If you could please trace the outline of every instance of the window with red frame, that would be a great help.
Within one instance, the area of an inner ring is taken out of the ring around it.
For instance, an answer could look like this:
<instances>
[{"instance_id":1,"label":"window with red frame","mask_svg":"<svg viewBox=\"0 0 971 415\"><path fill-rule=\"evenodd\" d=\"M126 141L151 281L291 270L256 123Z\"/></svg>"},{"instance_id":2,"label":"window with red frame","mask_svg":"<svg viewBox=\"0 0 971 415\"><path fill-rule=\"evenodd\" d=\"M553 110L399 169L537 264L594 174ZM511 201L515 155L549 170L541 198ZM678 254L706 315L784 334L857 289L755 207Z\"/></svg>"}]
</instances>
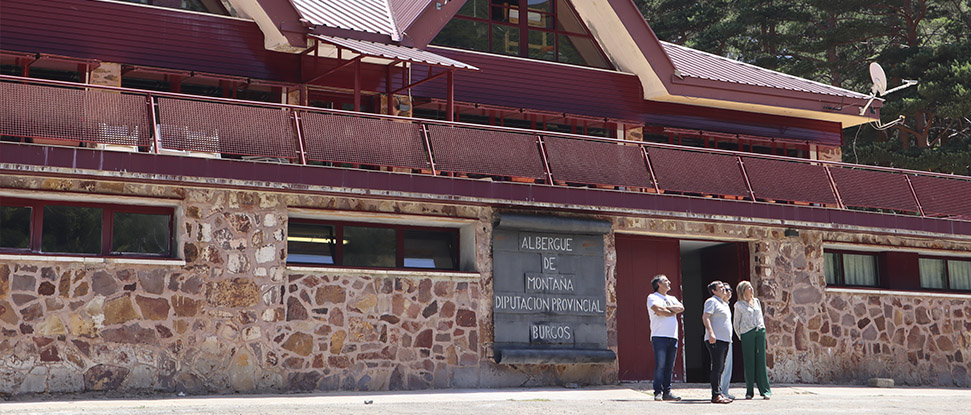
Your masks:
<instances>
[{"instance_id":1,"label":"window with red frame","mask_svg":"<svg viewBox=\"0 0 971 415\"><path fill-rule=\"evenodd\" d=\"M17 253L147 257L173 257L173 208L87 203L80 203L4 198L0 202L0 252Z\"/></svg>"},{"instance_id":2,"label":"window with red frame","mask_svg":"<svg viewBox=\"0 0 971 415\"><path fill-rule=\"evenodd\" d=\"M299 219L290 219L288 225L287 248L287 262L293 264L328 265L363 268L403 268L458 270L458 229L418 227L367 223L322 221Z\"/></svg>"},{"instance_id":3,"label":"window with red frame","mask_svg":"<svg viewBox=\"0 0 971 415\"><path fill-rule=\"evenodd\" d=\"M610 69L611 65L593 37L566 0L468 0L449 23L439 33L434 40L435 44L472 50L587 66Z\"/></svg>"},{"instance_id":4,"label":"window with red frame","mask_svg":"<svg viewBox=\"0 0 971 415\"><path fill-rule=\"evenodd\" d=\"M921 288L929 289L942 290L971 291L971 260L962 260L950 258L942 258L920 257L919 263Z\"/></svg>"},{"instance_id":5,"label":"window with red frame","mask_svg":"<svg viewBox=\"0 0 971 415\"><path fill-rule=\"evenodd\" d=\"M877 287L880 283L878 261L877 255L870 253L838 251L825 251L824 256L824 272L827 285L873 287Z\"/></svg>"}]
</instances>

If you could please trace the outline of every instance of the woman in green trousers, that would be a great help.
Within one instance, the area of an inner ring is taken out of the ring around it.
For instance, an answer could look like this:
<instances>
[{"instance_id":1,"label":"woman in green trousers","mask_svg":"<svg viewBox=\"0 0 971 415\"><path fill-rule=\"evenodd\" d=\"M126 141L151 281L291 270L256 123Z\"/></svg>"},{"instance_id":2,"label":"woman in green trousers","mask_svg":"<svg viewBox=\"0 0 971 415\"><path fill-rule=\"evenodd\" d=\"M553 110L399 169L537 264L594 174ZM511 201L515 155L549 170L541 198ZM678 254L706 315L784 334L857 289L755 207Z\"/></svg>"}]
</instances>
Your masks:
<instances>
[{"instance_id":1,"label":"woman in green trousers","mask_svg":"<svg viewBox=\"0 0 971 415\"><path fill-rule=\"evenodd\" d=\"M764 318L760 301L755 297L752 284L748 281L742 281L737 286L737 293L739 299L734 306L734 329L741 339L744 364L744 374L746 382L746 399L752 399L754 395L753 384L757 384L761 396L765 399L770 399L771 393L767 375L766 356L766 343Z\"/></svg>"}]
</instances>

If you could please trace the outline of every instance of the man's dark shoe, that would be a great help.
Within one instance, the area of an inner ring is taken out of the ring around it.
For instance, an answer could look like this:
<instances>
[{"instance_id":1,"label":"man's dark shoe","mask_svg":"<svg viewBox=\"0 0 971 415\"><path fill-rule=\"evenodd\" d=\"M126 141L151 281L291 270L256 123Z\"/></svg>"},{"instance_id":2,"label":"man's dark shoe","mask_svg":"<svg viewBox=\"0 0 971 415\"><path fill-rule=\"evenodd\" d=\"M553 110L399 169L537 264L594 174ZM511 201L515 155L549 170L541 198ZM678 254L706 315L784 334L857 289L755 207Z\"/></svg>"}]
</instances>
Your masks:
<instances>
[{"instance_id":1,"label":"man's dark shoe","mask_svg":"<svg viewBox=\"0 0 971 415\"><path fill-rule=\"evenodd\" d=\"M720 394L713 397L712 398L711 402L714 403L723 404L727 404L733 402L733 401L727 398Z\"/></svg>"},{"instance_id":2,"label":"man's dark shoe","mask_svg":"<svg viewBox=\"0 0 971 415\"><path fill-rule=\"evenodd\" d=\"M665 393L667 394L663 394L662 399L665 401L680 401L682 398L679 396L674 395L670 393Z\"/></svg>"},{"instance_id":3,"label":"man's dark shoe","mask_svg":"<svg viewBox=\"0 0 971 415\"><path fill-rule=\"evenodd\" d=\"M663 399L663 395L660 393L656 393L654 396L654 400L657 401L662 401Z\"/></svg>"}]
</instances>

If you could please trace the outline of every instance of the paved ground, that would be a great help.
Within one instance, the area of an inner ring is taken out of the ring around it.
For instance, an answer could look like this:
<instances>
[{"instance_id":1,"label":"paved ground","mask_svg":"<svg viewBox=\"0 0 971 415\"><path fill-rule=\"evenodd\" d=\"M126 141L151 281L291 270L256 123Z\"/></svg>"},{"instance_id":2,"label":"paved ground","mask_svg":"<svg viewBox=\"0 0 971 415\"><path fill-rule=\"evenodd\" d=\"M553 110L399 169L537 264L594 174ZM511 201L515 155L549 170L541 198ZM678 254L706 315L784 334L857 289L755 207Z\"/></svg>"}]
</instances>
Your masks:
<instances>
[{"instance_id":1,"label":"paved ground","mask_svg":"<svg viewBox=\"0 0 971 415\"><path fill-rule=\"evenodd\" d=\"M140 414L283 414L292 415L315 414L460 414L464 415L489 414L540 415L657 413L666 415L714 413L737 414L971 414L971 389L917 388L881 389L853 386L787 385L774 386L772 400L740 400L728 405L708 404L708 391L701 385L679 385L675 392L685 398L679 402L654 402L648 384L623 384L618 386L571 389L551 388L429 391L421 392L330 393L281 395L241 395L197 397L157 396L148 398L126 399L87 396L74 399L39 396L21 397L0 404L0 415L46 414Z\"/></svg>"}]
</instances>

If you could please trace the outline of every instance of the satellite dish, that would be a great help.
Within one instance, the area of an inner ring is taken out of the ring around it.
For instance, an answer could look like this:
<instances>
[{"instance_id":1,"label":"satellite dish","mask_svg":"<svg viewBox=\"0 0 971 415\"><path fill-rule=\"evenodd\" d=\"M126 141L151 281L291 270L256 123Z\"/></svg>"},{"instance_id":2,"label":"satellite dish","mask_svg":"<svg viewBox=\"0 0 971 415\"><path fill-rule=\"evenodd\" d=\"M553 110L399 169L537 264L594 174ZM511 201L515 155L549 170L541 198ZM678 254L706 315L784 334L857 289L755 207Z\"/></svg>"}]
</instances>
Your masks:
<instances>
[{"instance_id":1,"label":"satellite dish","mask_svg":"<svg viewBox=\"0 0 971 415\"><path fill-rule=\"evenodd\" d=\"M860 115L863 116L874 100L878 95L883 96L888 94L918 84L917 80L903 80L903 84L887 91L887 77L882 67L877 62L872 62L869 66L869 70L872 82L871 93L866 104L860 111ZM880 124L877 120L878 129L884 128L888 128L893 125L902 121L902 116L897 120L886 125Z\"/></svg>"},{"instance_id":2,"label":"satellite dish","mask_svg":"<svg viewBox=\"0 0 971 415\"><path fill-rule=\"evenodd\" d=\"M885 95L887 86L887 78L884 70L878 63L872 62L869 66L869 71L873 84L871 90L874 94Z\"/></svg>"}]
</instances>

